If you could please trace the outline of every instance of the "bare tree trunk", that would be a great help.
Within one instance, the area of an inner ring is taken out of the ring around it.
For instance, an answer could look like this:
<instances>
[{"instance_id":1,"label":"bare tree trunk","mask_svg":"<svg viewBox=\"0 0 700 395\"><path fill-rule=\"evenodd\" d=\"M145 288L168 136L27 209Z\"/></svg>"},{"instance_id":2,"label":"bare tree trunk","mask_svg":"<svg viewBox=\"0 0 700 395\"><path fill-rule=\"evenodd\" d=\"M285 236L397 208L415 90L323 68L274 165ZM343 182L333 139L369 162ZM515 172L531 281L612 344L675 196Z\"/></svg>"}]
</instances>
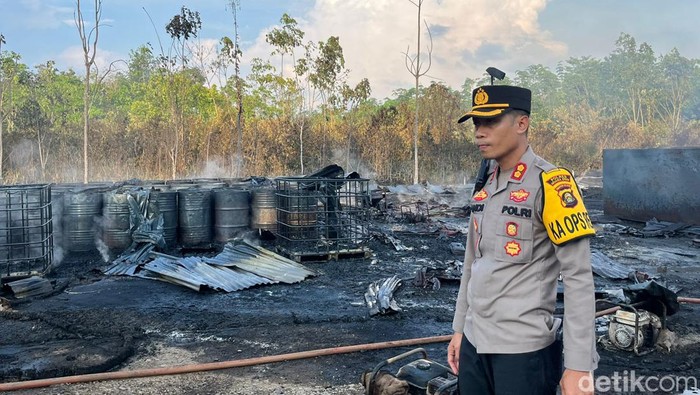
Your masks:
<instances>
[{"instance_id":1,"label":"bare tree trunk","mask_svg":"<svg viewBox=\"0 0 700 395\"><path fill-rule=\"evenodd\" d=\"M86 64L86 78L83 98L84 102L83 113L83 120L84 124L83 131L83 168L84 172L83 177L83 181L86 185L88 182L88 142L89 120L89 113L90 105L89 101L90 77L90 65Z\"/></svg>"},{"instance_id":2,"label":"bare tree trunk","mask_svg":"<svg viewBox=\"0 0 700 395\"><path fill-rule=\"evenodd\" d=\"M0 184L3 184L3 129L3 121L4 115L2 109L2 100L0 100ZM2 93L0 93L0 98L2 95Z\"/></svg>"},{"instance_id":3,"label":"bare tree trunk","mask_svg":"<svg viewBox=\"0 0 700 395\"><path fill-rule=\"evenodd\" d=\"M415 105L414 128L414 172L413 183L418 185L419 181L418 156L418 128L419 100L420 56L420 19L422 0L419 0L418 5L417 30L417 44L416 67L416 73L414 74L415 80Z\"/></svg>"},{"instance_id":4,"label":"bare tree trunk","mask_svg":"<svg viewBox=\"0 0 700 395\"><path fill-rule=\"evenodd\" d=\"M304 173L304 146L303 133L305 121L305 120L302 114L299 131L300 151L300 163L301 175L305 174Z\"/></svg>"},{"instance_id":5,"label":"bare tree trunk","mask_svg":"<svg viewBox=\"0 0 700 395\"><path fill-rule=\"evenodd\" d=\"M3 109L4 93L2 85L0 83L0 184L3 184L3 156L3 128L4 114Z\"/></svg>"},{"instance_id":6,"label":"bare tree trunk","mask_svg":"<svg viewBox=\"0 0 700 395\"><path fill-rule=\"evenodd\" d=\"M428 51L428 64L424 71L420 59L421 50L420 45L421 39L420 28L420 17L423 0L408 0L418 8L418 23L417 42L418 46L417 51L417 55L412 59L408 53L408 49L405 55L405 61L407 70L415 77L415 106L414 129L413 133L414 157L413 181L416 185L419 181L418 152L418 133L419 95L419 79L428 72L431 66L432 54L432 37L426 22L426 28L430 38L430 43Z\"/></svg>"},{"instance_id":7,"label":"bare tree trunk","mask_svg":"<svg viewBox=\"0 0 700 395\"><path fill-rule=\"evenodd\" d=\"M86 72L84 94L83 98L84 102L83 115L84 126L83 131L83 182L88 184L88 145L89 123L90 95L90 81L91 69L95 62L96 50L98 42L102 0L94 0L94 26L90 32L86 32L85 23L81 9L81 0L76 0L76 11L74 14L74 20L79 33L82 45ZM92 37L92 43L89 42ZM94 31L94 39L92 36Z\"/></svg>"}]
</instances>

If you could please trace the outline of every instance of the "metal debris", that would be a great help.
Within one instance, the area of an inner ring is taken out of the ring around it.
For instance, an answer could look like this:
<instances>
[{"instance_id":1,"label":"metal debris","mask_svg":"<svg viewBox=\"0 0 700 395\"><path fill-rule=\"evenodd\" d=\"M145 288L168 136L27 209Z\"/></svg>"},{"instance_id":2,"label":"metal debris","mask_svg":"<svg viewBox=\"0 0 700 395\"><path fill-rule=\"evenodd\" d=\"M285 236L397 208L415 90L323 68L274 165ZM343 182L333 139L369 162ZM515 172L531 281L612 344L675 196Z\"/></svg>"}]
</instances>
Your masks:
<instances>
[{"instance_id":1,"label":"metal debris","mask_svg":"<svg viewBox=\"0 0 700 395\"><path fill-rule=\"evenodd\" d=\"M632 270L622 265L617 263L599 251L591 251L591 263L593 272L599 276L609 279L628 279L629 275Z\"/></svg>"},{"instance_id":2,"label":"metal debris","mask_svg":"<svg viewBox=\"0 0 700 395\"><path fill-rule=\"evenodd\" d=\"M51 282L41 277L33 276L28 278L7 283L5 286L10 289L15 298L24 298L44 295L50 293L54 290Z\"/></svg>"},{"instance_id":3,"label":"metal debris","mask_svg":"<svg viewBox=\"0 0 700 395\"><path fill-rule=\"evenodd\" d=\"M658 237L662 236L667 237L675 235L678 232L689 227L690 225L682 223L676 223L663 221L659 221L655 217L646 222L646 226L640 231L644 237Z\"/></svg>"},{"instance_id":4,"label":"metal debris","mask_svg":"<svg viewBox=\"0 0 700 395\"><path fill-rule=\"evenodd\" d=\"M315 275L315 273L304 266L291 260L274 253L261 247L252 245L241 241L239 244L228 243L224 246L224 250L218 255L212 258L205 258L204 262L213 265L224 266L228 267L233 266L246 271L275 281L289 284L299 282L310 276Z\"/></svg>"},{"instance_id":5,"label":"metal debris","mask_svg":"<svg viewBox=\"0 0 700 395\"><path fill-rule=\"evenodd\" d=\"M151 254L156 245L150 244L133 245L129 249L114 260L110 266L103 271L106 275L127 275L131 276L135 274L139 267L152 259Z\"/></svg>"},{"instance_id":6,"label":"metal debris","mask_svg":"<svg viewBox=\"0 0 700 395\"><path fill-rule=\"evenodd\" d=\"M181 285L200 292L203 286L227 292L232 292L263 284L271 284L277 282L267 278L261 277L249 272L237 269L206 264L201 257L187 257L174 260L161 256L144 265L145 272L142 276L148 278L161 280Z\"/></svg>"},{"instance_id":7,"label":"metal debris","mask_svg":"<svg viewBox=\"0 0 700 395\"><path fill-rule=\"evenodd\" d=\"M226 244L223 252L213 258L199 257L175 257L153 251L155 245L150 243L120 256L104 273L112 275L126 275L169 282L199 291L205 287L226 292L232 292L258 285L278 283L297 283L316 273L299 264L263 248L244 243L235 245L230 243Z\"/></svg>"},{"instance_id":8,"label":"metal debris","mask_svg":"<svg viewBox=\"0 0 700 395\"><path fill-rule=\"evenodd\" d=\"M416 275L413 281L413 285L417 287L424 288L430 287L434 290L439 290L441 286L440 282L436 275L436 269L424 267L416 272Z\"/></svg>"},{"instance_id":9,"label":"metal debris","mask_svg":"<svg viewBox=\"0 0 700 395\"><path fill-rule=\"evenodd\" d=\"M412 251L414 247L408 247L403 244L399 239L386 233L374 232L372 235L376 238L381 241L385 244L391 244L396 251Z\"/></svg>"},{"instance_id":10,"label":"metal debris","mask_svg":"<svg viewBox=\"0 0 700 395\"><path fill-rule=\"evenodd\" d=\"M401 284L401 280L395 275L392 277L374 282L369 285L368 290L365 294L365 300L369 309L370 317L379 314L387 314L401 311L393 297L395 290L399 288Z\"/></svg>"},{"instance_id":11,"label":"metal debris","mask_svg":"<svg viewBox=\"0 0 700 395\"><path fill-rule=\"evenodd\" d=\"M451 242L450 245L450 249L453 255L462 256L464 256L465 252L465 247L462 243L458 242Z\"/></svg>"}]
</instances>

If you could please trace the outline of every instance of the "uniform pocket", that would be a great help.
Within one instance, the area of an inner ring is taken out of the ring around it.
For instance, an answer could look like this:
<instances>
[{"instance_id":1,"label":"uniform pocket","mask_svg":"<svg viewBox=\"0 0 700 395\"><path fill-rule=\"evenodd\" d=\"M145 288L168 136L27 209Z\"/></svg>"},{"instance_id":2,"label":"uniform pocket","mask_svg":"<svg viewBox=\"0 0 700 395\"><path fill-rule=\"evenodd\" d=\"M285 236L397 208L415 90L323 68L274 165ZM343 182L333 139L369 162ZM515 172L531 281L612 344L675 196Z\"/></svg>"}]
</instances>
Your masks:
<instances>
[{"instance_id":1,"label":"uniform pocket","mask_svg":"<svg viewBox=\"0 0 700 395\"><path fill-rule=\"evenodd\" d=\"M529 219L519 218L511 216L499 216L497 220L495 252L496 260L517 263L527 263L531 261L533 250L533 222Z\"/></svg>"}]
</instances>

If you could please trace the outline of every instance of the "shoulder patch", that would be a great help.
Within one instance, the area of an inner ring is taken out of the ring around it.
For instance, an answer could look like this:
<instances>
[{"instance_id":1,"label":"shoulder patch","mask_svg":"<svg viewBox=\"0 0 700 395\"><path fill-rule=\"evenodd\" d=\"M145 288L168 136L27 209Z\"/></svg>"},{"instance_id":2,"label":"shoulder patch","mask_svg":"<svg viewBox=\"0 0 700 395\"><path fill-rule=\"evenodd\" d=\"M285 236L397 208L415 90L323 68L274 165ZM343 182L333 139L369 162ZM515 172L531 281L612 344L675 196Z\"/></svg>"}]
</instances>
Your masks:
<instances>
[{"instance_id":1,"label":"shoulder patch","mask_svg":"<svg viewBox=\"0 0 700 395\"><path fill-rule=\"evenodd\" d=\"M543 193L543 210L542 214L544 225L550 239L554 244L559 245L583 237L594 235L595 231L584 204L578 187L572 175L568 170L561 168L556 168L549 171L542 172L540 176Z\"/></svg>"}]
</instances>

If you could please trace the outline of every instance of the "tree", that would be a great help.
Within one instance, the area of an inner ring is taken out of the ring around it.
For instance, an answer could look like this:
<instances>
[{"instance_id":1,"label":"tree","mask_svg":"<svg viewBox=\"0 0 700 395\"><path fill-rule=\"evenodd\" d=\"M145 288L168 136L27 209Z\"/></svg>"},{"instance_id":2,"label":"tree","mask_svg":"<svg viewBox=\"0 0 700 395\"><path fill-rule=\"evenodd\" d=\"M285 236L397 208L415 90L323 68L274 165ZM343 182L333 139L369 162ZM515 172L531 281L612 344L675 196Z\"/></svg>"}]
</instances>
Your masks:
<instances>
[{"instance_id":1,"label":"tree","mask_svg":"<svg viewBox=\"0 0 700 395\"><path fill-rule=\"evenodd\" d=\"M5 79L4 70L0 68L0 183L4 182L3 181L3 130L4 114L3 110L4 88ZM0 33L0 61L2 58L2 45L6 43L4 35Z\"/></svg>"},{"instance_id":2,"label":"tree","mask_svg":"<svg viewBox=\"0 0 700 395\"><path fill-rule=\"evenodd\" d=\"M231 162L232 170L235 166L235 176L240 177L242 173L243 161L242 144L243 128L242 121L244 108L243 105L243 90L242 81L240 77L240 65L242 53L239 42L237 11L240 7L239 0L230 0L230 6L232 10L234 26L234 42L226 37L224 43L224 52L225 56L234 66L234 72L236 96L237 107L236 116L236 123L237 139L235 161L233 155L233 147L231 147ZM234 142L232 137L231 142Z\"/></svg>"},{"instance_id":3,"label":"tree","mask_svg":"<svg viewBox=\"0 0 700 395\"><path fill-rule=\"evenodd\" d=\"M188 80L185 70L188 60L186 52L187 47L186 43L192 37L196 37L201 27L201 19L199 13L182 6L180 13L174 16L166 26L166 30L173 40L171 47L176 51L175 56L164 57L169 82L168 93L174 128L174 139L169 153L171 161L171 176L175 180L182 152L188 149L188 136L185 130L184 108L182 102L185 96L183 90ZM181 73L177 74L168 67L177 64L178 57L181 65Z\"/></svg>"},{"instance_id":4,"label":"tree","mask_svg":"<svg viewBox=\"0 0 700 395\"><path fill-rule=\"evenodd\" d=\"M417 53L415 57L411 57L408 53L408 48L405 54L405 64L407 69L415 79L415 111L413 137L414 153L414 173L413 180L414 184L419 184L418 153L418 121L419 107L418 103L419 85L420 77L426 74L430 70L432 58L432 38L427 23L424 21L430 40L430 44L428 48L428 65L424 68L425 64L421 62L421 21L420 17L423 0L416 0L417 3L412 0L408 0L417 7L418 11L417 16Z\"/></svg>"},{"instance_id":5,"label":"tree","mask_svg":"<svg viewBox=\"0 0 700 395\"><path fill-rule=\"evenodd\" d=\"M304 32L297 28L297 21L286 13L284 13L280 20L282 27L280 28L275 28L266 34L266 42L275 48L273 54L279 54L281 58L280 76L284 76L284 56L288 54L293 56L293 50L301 45L304 36Z\"/></svg>"},{"instance_id":6,"label":"tree","mask_svg":"<svg viewBox=\"0 0 700 395\"><path fill-rule=\"evenodd\" d=\"M351 157L351 149L353 141L353 132L354 126L353 117L354 113L360 105L369 99L371 92L370 84L368 79L364 78L354 88L350 88L347 84L343 84L342 93L343 101L345 105L344 107L348 107L349 115L346 119L346 126L347 132L345 133L346 137L346 165L345 169L349 172L352 168L350 159Z\"/></svg>"},{"instance_id":7,"label":"tree","mask_svg":"<svg viewBox=\"0 0 700 395\"><path fill-rule=\"evenodd\" d=\"M318 42L318 54L313 60L312 70L310 76L310 81L313 86L318 89L322 100L322 111L323 119L327 121L330 120L328 104L337 102L338 89L343 86L338 83L345 78L344 68L345 62L341 45L337 36L331 36L325 42L321 41ZM327 159L327 154L326 150L327 144L327 135L326 130L327 122L322 122L322 145L320 159L321 164L325 163Z\"/></svg>"},{"instance_id":8,"label":"tree","mask_svg":"<svg viewBox=\"0 0 700 395\"><path fill-rule=\"evenodd\" d=\"M74 14L74 20L80 36L83 52L83 57L85 69L85 77L83 117L83 182L88 184L88 145L89 123L90 97L90 85L91 71L94 65L97 51L97 46L99 35L99 31L101 16L101 10L102 0L94 0L94 26L87 32L81 8L81 0L76 0L76 10Z\"/></svg>"}]
</instances>

